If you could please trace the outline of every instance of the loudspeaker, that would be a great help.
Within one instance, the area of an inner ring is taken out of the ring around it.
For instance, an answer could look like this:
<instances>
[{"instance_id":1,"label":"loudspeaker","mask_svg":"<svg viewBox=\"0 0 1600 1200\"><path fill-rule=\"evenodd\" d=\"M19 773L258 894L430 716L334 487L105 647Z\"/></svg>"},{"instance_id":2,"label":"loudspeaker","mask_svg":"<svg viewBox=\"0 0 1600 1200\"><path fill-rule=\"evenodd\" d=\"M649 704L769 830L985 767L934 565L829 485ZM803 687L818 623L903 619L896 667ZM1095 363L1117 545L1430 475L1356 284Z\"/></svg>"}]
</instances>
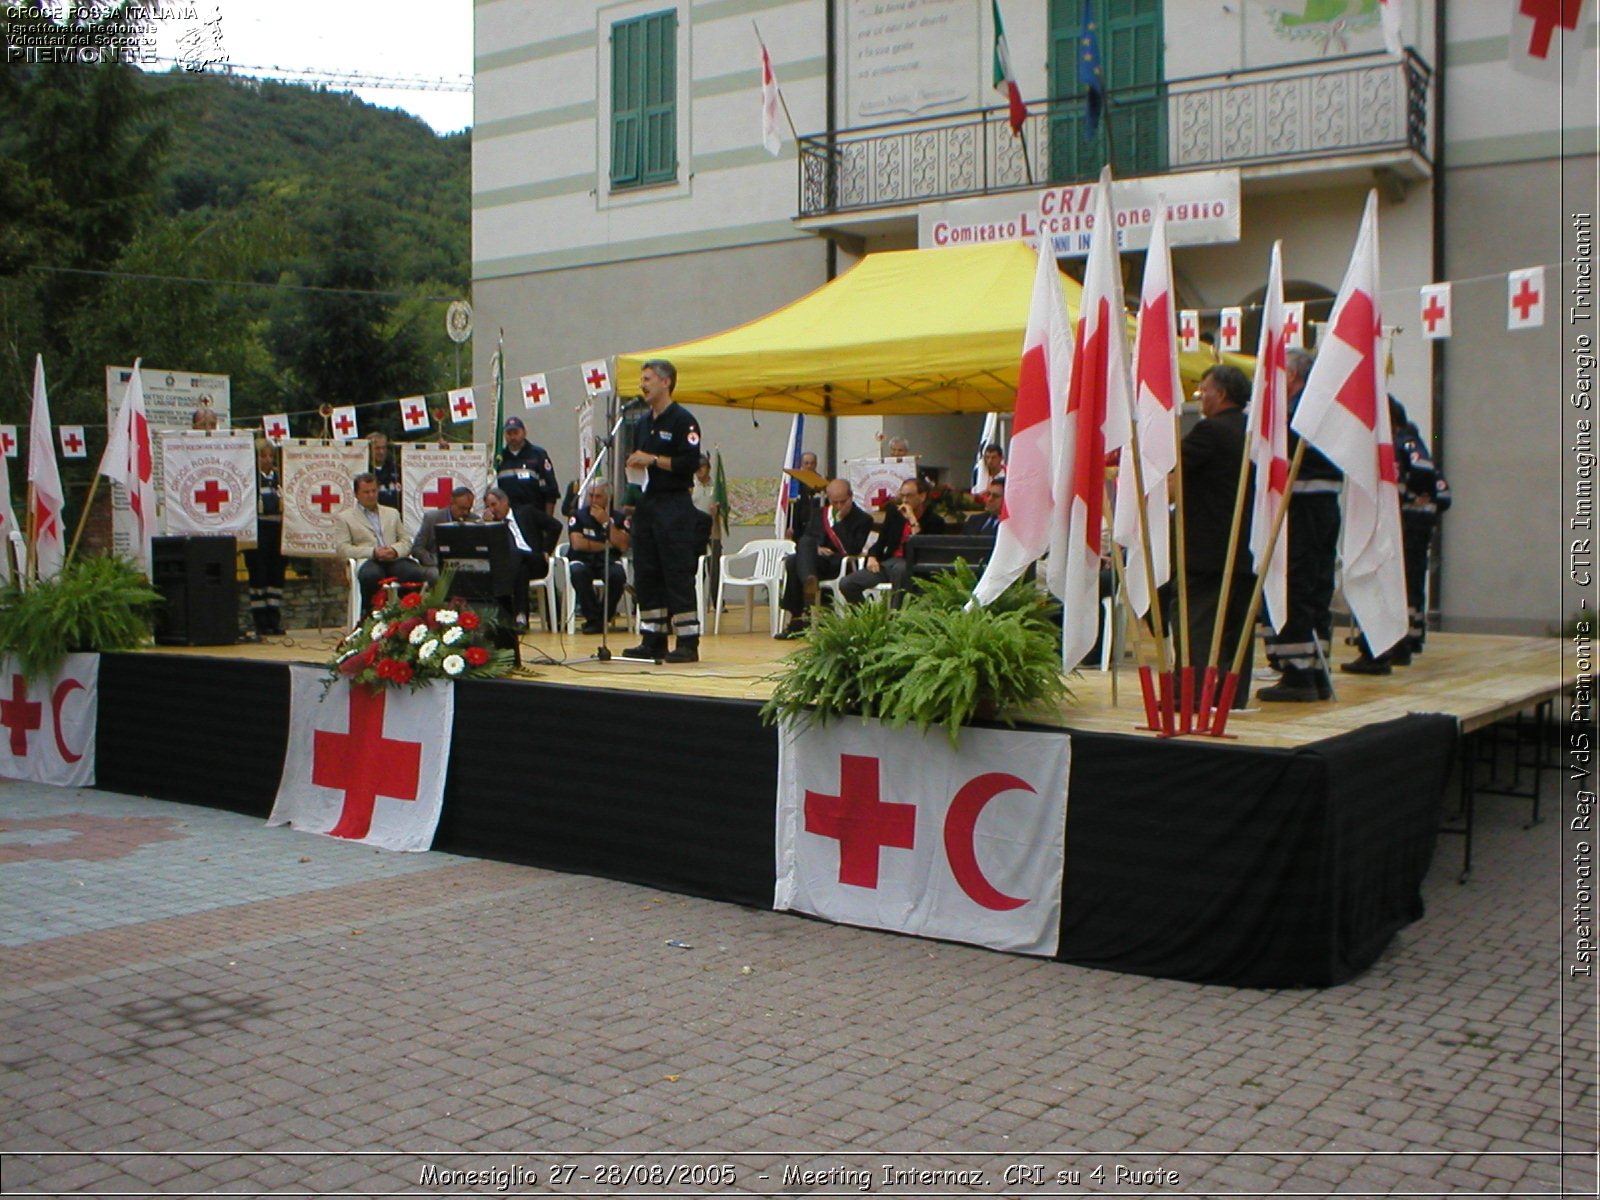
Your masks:
<instances>
[{"instance_id":1,"label":"loudspeaker","mask_svg":"<svg viewBox=\"0 0 1600 1200\"><path fill-rule=\"evenodd\" d=\"M238 640L238 589L235 566L236 548L234 537L221 537L155 537L152 546L152 585L166 601L158 614L154 641L167 645L231 645Z\"/></svg>"}]
</instances>

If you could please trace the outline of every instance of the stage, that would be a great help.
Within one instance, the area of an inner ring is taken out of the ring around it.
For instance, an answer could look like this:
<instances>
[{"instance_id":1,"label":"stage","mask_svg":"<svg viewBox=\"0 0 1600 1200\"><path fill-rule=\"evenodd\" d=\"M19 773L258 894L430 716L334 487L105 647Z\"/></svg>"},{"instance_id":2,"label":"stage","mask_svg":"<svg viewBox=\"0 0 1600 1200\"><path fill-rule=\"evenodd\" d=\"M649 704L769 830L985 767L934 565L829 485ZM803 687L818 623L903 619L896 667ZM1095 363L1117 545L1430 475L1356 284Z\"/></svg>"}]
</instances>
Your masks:
<instances>
[{"instance_id":1,"label":"stage","mask_svg":"<svg viewBox=\"0 0 1600 1200\"><path fill-rule=\"evenodd\" d=\"M1413 666L1379 678L1336 675L1337 702L1264 706L1232 717L1229 738L1160 739L1142 730L1136 679L1121 671L1114 705L1111 675L1090 669L1072 680L1075 702L1057 711L1028 713L1028 727L1058 729L1073 739L1059 959L1087 966L1237 986L1328 986L1350 978L1372 963L1396 931L1421 915L1419 886L1433 855L1445 786L1460 735L1560 693L1560 640L1435 634ZM603 876L766 908L773 899L777 738L758 711L792 646L758 632L705 638L699 664L672 667L591 660L600 638L532 634L523 641L527 670L513 679L458 684L445 804L436 849ZM338 634L303 631L269 644L156 650L103 656L97 755L101 788L267 816L276 791L288 730L288 662L323 662ZM617 651L634 640L619 632L610 643Z\"/></svg>"}]
</instances>

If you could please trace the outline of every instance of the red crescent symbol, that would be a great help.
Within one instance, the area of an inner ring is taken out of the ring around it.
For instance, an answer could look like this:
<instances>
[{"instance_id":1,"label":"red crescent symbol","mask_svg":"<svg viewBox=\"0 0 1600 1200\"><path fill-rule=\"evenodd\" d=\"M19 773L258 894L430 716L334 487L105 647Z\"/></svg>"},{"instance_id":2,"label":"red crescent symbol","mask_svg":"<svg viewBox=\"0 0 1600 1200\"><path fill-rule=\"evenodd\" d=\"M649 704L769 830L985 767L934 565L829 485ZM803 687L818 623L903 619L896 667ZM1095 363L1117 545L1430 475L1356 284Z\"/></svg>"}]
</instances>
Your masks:
<instances>
[{"instance_id":1,"label":"red crescent symbol","mask_svg":"<svg viewBox=\"0 0 1600 1200\"><path fill-rule=\"evenodd\" d=\"M1027 899L1009 896L995 888L983 874L977 860L974 843L975 826L985 806L997 795L1010 790L1035 791L1027 782L1007 773L986 773L970 780L958 791L951 804L945 821L944 838L946 854L956 881L965 893L980 906L997 911L1013 910L1027 903Z\"/></svg>"},{"instance_id":2,"label":"red crescent symbol","mask_svg":"<svg viewBox=\"0 0 1600 1200\"><path fill-rule=\"evenodd\" d=\"M57 748L63 760L68 763L77 763L82 757L81 753L75 754L70 751L62 735L61 709L65 699L72 689L86 690L81 682L68 678L58 685L52 696L52 706L53 730Z\"/></svg>"}]
</instances>

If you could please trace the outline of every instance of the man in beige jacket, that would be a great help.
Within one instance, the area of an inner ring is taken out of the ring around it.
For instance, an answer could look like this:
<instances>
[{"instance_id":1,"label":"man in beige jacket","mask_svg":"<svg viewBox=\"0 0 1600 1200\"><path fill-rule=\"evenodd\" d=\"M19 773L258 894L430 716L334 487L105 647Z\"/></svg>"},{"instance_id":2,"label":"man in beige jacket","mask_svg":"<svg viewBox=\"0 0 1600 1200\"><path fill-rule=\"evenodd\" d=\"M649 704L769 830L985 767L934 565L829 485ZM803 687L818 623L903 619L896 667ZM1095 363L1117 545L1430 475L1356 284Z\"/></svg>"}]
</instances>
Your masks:
<instances>
[{"instance_id":1,"label":"man in beige jacket","mask_svg":"<svg viewBox=\"0 0 1600 1200\"><path fill-rule=\"evenodd\" d=\"M369 609L380 580L392 577L403 582L423 582L423 568L409 557L412 542L403 528L401 515L396 509L378 505L378 483L373 473L363 473L353 478L356 505L339 512L339 539L334 553L341 557L365 560L356 572L363 611Z\"/></svg>"}]
</instances>

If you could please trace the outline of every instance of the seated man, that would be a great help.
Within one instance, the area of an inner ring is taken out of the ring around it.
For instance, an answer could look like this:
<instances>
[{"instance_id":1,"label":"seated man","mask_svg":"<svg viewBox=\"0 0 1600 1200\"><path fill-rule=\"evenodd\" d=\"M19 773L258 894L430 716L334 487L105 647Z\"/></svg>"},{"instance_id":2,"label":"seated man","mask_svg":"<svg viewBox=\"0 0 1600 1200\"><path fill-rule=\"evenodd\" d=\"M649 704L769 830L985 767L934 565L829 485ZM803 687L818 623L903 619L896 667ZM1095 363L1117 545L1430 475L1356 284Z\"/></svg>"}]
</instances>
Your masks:
<instances>
[{"instance_id":1,"label":"seated man","mask_svg":"<svg viewBox=\"0 0 1600 1200\"><path fill-rule=\"evenodd\" d=\"M827 503L811 529L799 540L796 552L786 559L783 606L790 616L788 627L777 636L783 640L800 637L807 626L806 610L818 602L819 581L838 578L845 558L861 554L874 528L870 514L854 504L850 483L839 477L829 482L825 492Z\"/></svg>"},{"instance_id":2,"label":"seated man","mask_svg":"<svg viewBox=\"0 0 1600 1200\"><path fill-rule=\"evenodd\" d=\"M526 504L513 509L506 492L498 487L491 487L484 493L484 520L492 522L504 522L511 531L515 572L510 596L501 598L508 600L516 629L526 629L528 624L528 589L531 581L544 578L547 568L547 558L539 517L550 518L537 504Z\"/></svg>"},{"instance_id":3,"label":"seated man","mask_svg":"<svg viewBox=\"0 0 1600 1200\"><path fill-rule=\"evenodd\" d=\"M931 488L926 479L919 476L902 481L897 506L889 510L862 570L853 572L841 581L840 591L851 604L862 602L867 591L883 583L890 583L896 594L903 591L908 581L908 569L904 558L906 542L916 534L940 535L947 531L944 519L926 508Z\"/></svg>"},{"instance_id":4,"label":"seated man","mask_svg":"<svg viewBox=\"0 0 1600 1200\"><path fill-rule=\"evenodd\" d=\"M570 578L578 606L584 617L581 633L598 634L614 618L626 585L626 568L622 558L629 546L629 537L622 514L610 510L610 486L600 480L589 485L587 505L575 511L568 523ZM607 583L604 610L595 585L603 580ZM602 575L606 568L606 546L612 546L608 575Z\"/></svg>"},{"instance_id":5,"label":"seated man","mask_svg":"<svg viewBox=\"0 0 1600 1200\"><path fill-rule=\"evenodd\" d=\"M474 522L479 519L473 511L474 493L470 487L460 486L453 489L449 504L442 508L431 510L424 514L412 546L412 556L423 568L428 583L436 582L440 574L437 550L437 527L442 524Z\"/></svg>"},{"instance_id":6,"label":"seated man","mask_svg":"<svg viewBox=\"0 0 1600 1200\"><path fill-rule=\"evenodd\" d=\"M356 506L339 511L338 542L333 552L340 557L367 560L358 568L357 577L363 611L370 609L379 580L392 577L404 582L423 582L423 568L409 557L411 542L405 533L399 511L378 505L378 482L373 474L366 472L353 477Z\"/></svg>"},{"instance_id":7,"label":"seated man","mask_svg":"<svg viewBox=\"0 0 1600 1200\"><path fill-rule=\"evenodd\" d=\"M985 506L984 511L968 517L963 524L962 533L966 535L993 537L997 535L1004 501L1005 482L1003 478L991 479L983 497Z\"/></svg>"}]
</instances>

